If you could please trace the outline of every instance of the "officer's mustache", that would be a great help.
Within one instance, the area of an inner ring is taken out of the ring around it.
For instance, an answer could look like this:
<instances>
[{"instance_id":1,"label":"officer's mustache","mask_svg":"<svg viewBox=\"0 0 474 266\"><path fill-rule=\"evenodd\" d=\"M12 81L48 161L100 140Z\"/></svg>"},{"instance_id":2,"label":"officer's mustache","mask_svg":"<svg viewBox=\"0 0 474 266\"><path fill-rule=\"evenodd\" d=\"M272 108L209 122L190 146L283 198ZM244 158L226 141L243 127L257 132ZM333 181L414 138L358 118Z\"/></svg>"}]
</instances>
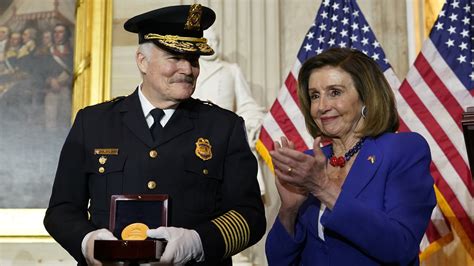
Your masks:
<instances>
[{"instance_id":1,"label":"officer's mustache","mask_svg":"<svg viewBox=\"0 0 474 266\"><path fill-rule=\"evenodd\" d=\"M194 80L195 80L193 76L180 76L178 77L172 78L170 81L173 83L187 83L194 84Z\"/></svg>"}]
</instances>

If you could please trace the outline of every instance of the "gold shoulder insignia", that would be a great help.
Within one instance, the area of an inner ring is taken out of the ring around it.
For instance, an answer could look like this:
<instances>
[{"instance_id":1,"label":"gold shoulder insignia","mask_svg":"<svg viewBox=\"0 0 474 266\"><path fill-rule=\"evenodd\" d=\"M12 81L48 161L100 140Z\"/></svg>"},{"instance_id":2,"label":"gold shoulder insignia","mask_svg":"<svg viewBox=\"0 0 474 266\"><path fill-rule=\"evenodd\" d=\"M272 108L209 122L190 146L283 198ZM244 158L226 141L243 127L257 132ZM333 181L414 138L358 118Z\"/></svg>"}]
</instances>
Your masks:
<instances>
[{"instance_id":1,"label":"gold shoulder insignia","mask_svg":"<svg viewBox=\"0 0 474 266\"><path fill-rule=\"evenodd\" d=\"M110 102L115 102L123 99L127 97L125 96L120 96L116 97L110 100Z\"/></svg>"},{"instance_id":2,"label":"gold shoulder insignia","mask_svg":"<svg viewBox=\"0 0 474 266\"><path fill-rule=\"evenodd\" d=\"M204 105L213 106L218 106L210 100L208 99L209 100L204 100L197 98L195 98L198 102L204 104Z\"/></svg>"},{"instance_id":3,"label":"gold shoulder insignia","mask_svg":"<svg viewBox=\"0 0 474 266\"><path fill-rule=\"evenodd\" d=\"M204 101L202 101L203 104L211 106L215 106L215 105L212 101L208 100Z\"/></svg>"},{"instance_id":4,"label":"gold shoulder insignia","mask_svg":"<svg viewBox=\"0 0 474 266\"><path fill-rule=\"evenodd\" d=\"M126 98L126 96L119 96L112 99L106 100L105 99L102 103L117 102Z\"/></svg>"}]
</instances>

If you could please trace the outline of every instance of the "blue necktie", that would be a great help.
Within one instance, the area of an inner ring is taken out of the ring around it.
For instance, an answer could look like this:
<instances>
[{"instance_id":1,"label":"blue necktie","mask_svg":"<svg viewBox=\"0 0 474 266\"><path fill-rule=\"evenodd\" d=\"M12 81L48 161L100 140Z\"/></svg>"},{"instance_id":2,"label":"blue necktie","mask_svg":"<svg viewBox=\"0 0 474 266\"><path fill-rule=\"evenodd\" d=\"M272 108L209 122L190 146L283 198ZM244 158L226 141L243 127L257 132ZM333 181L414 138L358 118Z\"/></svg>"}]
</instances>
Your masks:
<instances>
[{"instance_id":1,"label":"blue necktie","mask_svg":"<svg viewBox=\"0 0 474 266\"><path fill-rule=\"evenodd\" d=\"M164 112L162 109L156 108L150 111L150 113L154 120L154 122L150 129L150 130L152 134L154 142L162 137L163 128L160 122L161 118L164 116Z\"/></svg>"}]
</instances>

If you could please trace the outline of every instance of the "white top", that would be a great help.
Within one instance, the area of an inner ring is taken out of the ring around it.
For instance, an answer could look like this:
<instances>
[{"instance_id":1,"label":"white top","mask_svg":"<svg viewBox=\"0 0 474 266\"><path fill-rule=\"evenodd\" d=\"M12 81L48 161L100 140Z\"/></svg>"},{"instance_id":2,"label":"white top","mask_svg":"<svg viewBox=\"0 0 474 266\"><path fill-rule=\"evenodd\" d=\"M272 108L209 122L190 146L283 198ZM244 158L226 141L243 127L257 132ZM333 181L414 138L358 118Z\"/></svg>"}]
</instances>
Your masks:
<instances>
[{"instance_id":1,"label":"white top","mask_svg":"<svg viewBox=\"0 0 474 266\"><path fill-rule=\"evenodd\" d=\"M324 228L322 224L321 223L321 218L326 208L326 205L322 203L321 203L320 207L320 211L319 212L317 224L318 228L318 236L324 241L325 241L324 234Z\"/></svg>"}]
</instances>

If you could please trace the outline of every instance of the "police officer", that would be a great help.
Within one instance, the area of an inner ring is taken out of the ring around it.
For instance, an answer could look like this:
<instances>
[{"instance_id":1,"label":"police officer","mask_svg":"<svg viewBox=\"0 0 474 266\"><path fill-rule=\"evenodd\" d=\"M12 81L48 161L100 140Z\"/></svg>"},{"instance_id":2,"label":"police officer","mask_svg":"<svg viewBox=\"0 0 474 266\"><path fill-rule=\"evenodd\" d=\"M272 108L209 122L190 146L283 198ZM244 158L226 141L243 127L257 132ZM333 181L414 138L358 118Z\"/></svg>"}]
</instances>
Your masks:
<instances>
[{"instance_id":1,"label":"police officer","mask_svg":"<svg viewBox=\"0 0 474 266\"><path fill-rule=\"evenodd\" d=\"M202 33L215 21L215 13L209 8L197 4L157 9L131 18L123 25L126 30L138 34L140 44L136 54L136 62L143 81L131 95L108 102L85 108L79 111L62 150L49 204L44 221L47 231L81 264L100 264L93 256L94 239L116 239L108 229L110 196L116 194L169 194L169 227L161 227L148 230L148 238L165 238L168 242L160 261L173 264L232 265L231 256L256 243L265 232L264 210L256 177L257 163L247 143L243 119L233 113L213 105L191 98L199 72L199 55L210 55L214 53Z\"/></svg>"}]
</instances>

